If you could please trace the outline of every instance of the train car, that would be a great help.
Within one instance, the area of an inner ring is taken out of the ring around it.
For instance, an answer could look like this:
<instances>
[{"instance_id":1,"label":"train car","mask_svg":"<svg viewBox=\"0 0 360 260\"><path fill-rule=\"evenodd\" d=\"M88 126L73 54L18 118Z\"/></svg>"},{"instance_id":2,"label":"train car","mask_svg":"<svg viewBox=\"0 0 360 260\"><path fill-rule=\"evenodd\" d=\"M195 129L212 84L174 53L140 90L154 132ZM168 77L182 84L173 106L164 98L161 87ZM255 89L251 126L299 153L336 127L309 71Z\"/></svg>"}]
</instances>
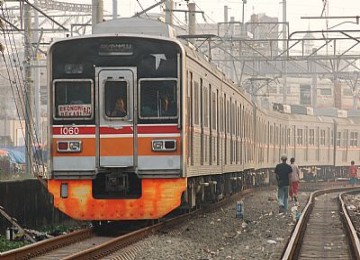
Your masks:
<instances>
[{"instance_id":1,"label":"train car","mask_svg":"<svg viewBox=\"0 0 360 260\"><path fill-rule=\"evenodd\" d=\"M188 43L177 40L163 23L145 20L146 26L138 26L139 19L123 19L101 24L94 35L59 40L51 45L48 55L49 87L49 155L48 190L54 195L54 206L74 219L99 221L106 220L125 220L158 219L180 206L191 208L205 202L219 199L256 182L261 174L253 171L256 164L254 157L254 107L247 95L230 81L193 48ZM137 34L119 34L112 31L132 27ZM157 35L144 34L155 31Z\"/></svg>"},{"instance_id":2,"label":"train car","mask_svg":"<svg viewBox=\"0 0 360 260\"><path fill-rule=\"evenodd\" d=\"M63 39L55 42L50 46L48 54L49 104L49 130L48 191L54 195L54 206L74 219L98 221L111 220L138 220L159 219L178 208L190 209L206 203L215 201L240 190L271 182L272 170L282 154L296 157L298 165L314 173L317 168L326 173L328 168L345 167L346 160L359 156L358 142L349 150L345 161L338 162L344 152L334 144L334 134L344 130L351 121L354 140L357 123L345 118L335 120L329 117L302 115L263 110L253 103L251 97L214 66L189 43L174 37L174 31L168 26L158 21L130 18L101 23L95 29L93 35Z\"/></svg>"},{"instance_id":3,"label":"train car","mask_svg":"<svg viewBox=\"0 0 360 260\"><path fill-rule=\"evenodd\" d=\"M84 220L158 219L180 205L182 195L188 185L183 171L186 148L184 144L185 118L186 114L182 110L184 99L182 84L185 80L184 69L184 50L181 44L174 39L159 36L129 35L122 36L111 34L64 39L54 43L49 50L49 90L50 96L49 111L51 155L48 189L54 196L54 205L72 218Z\"/></svg>"}]
</instances>

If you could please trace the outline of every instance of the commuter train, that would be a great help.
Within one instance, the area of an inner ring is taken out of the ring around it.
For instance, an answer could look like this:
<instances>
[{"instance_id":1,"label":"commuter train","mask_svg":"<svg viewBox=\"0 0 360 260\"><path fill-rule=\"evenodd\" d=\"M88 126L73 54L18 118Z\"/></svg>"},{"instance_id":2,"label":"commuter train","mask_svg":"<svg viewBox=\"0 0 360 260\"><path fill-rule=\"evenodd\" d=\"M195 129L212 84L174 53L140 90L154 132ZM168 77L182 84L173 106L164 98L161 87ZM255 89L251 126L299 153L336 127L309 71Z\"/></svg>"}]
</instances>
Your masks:
<instances>
[{"instance_id":1,"label":"commuter train","mask_svg":"<svg viewBox=\"0 0 360 260\"><path fill-rule=\"evenodd\" d=\"M237 191L258 185L268 184L272 174L272 170L282 154L296 157L298 165L310 171L315 165L318 174L333 174L349 164L349 160L360 160L359 145L359 122L347 119L286 114L260 109L244 91L227 78L189 43L175 38L171 29L163 23L141 19L122 19L101 23L95 29L93 35L62 39L50 45L48 56L49 102L49 133L48 190L54 197L54 206L74 219L99 221L110 220L139 220L158 219L178 208L194 208L206 202L218 200ZM124 110L121 115L113 112L120 107ZM173 108L166 111L165 107Z\"/></svg>"}]
</instances>

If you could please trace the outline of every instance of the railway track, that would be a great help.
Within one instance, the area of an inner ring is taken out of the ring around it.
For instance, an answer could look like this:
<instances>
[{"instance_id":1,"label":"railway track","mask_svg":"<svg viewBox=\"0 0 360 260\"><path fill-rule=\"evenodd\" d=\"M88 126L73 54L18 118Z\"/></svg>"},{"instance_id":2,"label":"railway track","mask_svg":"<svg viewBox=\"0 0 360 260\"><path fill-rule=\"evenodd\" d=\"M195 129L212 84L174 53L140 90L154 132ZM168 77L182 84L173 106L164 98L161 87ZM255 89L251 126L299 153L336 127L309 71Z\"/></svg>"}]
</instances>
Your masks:
<instances>
[{"instance_id":1,"label":"railway track","mask_svg":"<svg viewBox=\"0 0 360 260\"><path fill-rule=\"evenodd\" d=\"M297 224L286 248L282 256L282 260L295 259L360 259L360 246L358 237L348 214L341 195L350 192L360 192L359 188L355 189L337 189L318 191L312 194Z\"/></svg>"},{"instance_id":2,"label":"railway track","mask_svg":"<svg viewBox=\"0 0 360 260\"><path fill-rule=\"evenodd\" d=\"M0 254L0 259L88 259L97 259L105 257L116 252L116 256L124 257L120 259L130 259L127 257L135 251L140 249L128 246L142 239L159 231L182 223L195 214L202 214L219 208L256 190L248 189L237 195L232 196L227 199L223 200L200 209L177 216L164 219L160 222L146 227L139 228L133 232L126 228L117 231L122 234L114 237L103 235L96 235L93 229L87 229L78 231L54 238L35 243L34 244ZM118 251L126 247L127 249L122 252ZM101 231L101 234L107 234Z\"/></svg>"},{"instance_id":3,"label":"railway track","mask_svg":"<svg viewBox=\"0 0 360 260\"><path fill-rule=\"evenodd\" d=\"M13 259L28 259L32 258L52 252L60 248L64 248L71 244L91 238L93 236L93 232L91 228L87 229L79 230L68 234L49 239L38 242L27 246L5 252L0 254L0 259L8 260Z\"/></svg>"}]
</instances>

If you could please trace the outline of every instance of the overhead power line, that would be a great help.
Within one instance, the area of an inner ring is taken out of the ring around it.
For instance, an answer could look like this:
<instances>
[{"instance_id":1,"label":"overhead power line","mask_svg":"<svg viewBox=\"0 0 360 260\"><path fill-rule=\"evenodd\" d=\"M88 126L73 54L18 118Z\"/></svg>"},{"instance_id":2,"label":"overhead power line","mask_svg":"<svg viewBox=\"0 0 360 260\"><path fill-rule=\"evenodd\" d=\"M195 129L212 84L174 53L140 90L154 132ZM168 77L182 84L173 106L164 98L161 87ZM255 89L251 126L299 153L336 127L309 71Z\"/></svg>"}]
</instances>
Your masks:
<instances>
[{"instance_id":1,"label":"overhead power line","mask_svg":"<svg viewBox=\"0 0 360 260\"><path fill-rule=\"evenodd\" d=\"M38 0L38 7L42 9L53 10L63 11L74 12L78 12L91 13L92 11L92 5L88 4L76 4L72 3L60 2L52 0Z\"/></svg>"}]
</instances>

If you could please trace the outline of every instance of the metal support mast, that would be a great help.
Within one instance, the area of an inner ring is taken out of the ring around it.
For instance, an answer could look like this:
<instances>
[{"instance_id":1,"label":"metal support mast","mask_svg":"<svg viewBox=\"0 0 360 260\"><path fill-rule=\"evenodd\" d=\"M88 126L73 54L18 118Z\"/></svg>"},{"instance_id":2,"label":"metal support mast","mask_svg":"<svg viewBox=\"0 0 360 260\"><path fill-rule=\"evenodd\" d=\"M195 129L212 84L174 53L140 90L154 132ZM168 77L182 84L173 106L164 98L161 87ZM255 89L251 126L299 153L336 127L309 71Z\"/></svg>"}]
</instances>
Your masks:
<instances>
[{"instance_id":1,"label":"metal support mast","mask_svg":"<svg viewBox=\"0 0 360 260\"><path fill-rule=\"evenodd\" d=\"M173 14L174 4L173 0L167 0L166 3L166 11L165 22L171 26L173 25Z\"/></svg>"},{"instance_id":2,"label":"metal support mast","mask_svg":"<svg viewBox=\"0 0 360 260\"><path fill-rule=\"evenodd\" d=\"M189 16L189 35L195 35L196 33L196 7L195 3L190 3L188 4ZM193 39L189 40L193 43L195 40Z\"/></svg>"},{"instance_id":3,"label":"metal support mast","mask_svg":"<svg viewBox=\"0 0 360 260\"><path fill-rule=\"evenodd\" d=\"M34 99L33 97L31 71L30 63L32 55L31 52L31 22L30 5L25 3L24 8L24 30L25 34L24 41L24 72L25 80L24 84L25 88L24 98L25 102L25 116L24 114L26 128L25 129L25 146L27 150L26 157L26 174L32 175L33 171L33 138L34 134L33 127L33 113L32 115L33 107L33 103Z\"/></svg>"},{"instance_id":4,"label":"metal support mast","mask_svg":"<svg viewBox=\"0 0 360 260\"><path fill-rule=\"evenodd\" d=\"M41 119L41 112L40 91L40 70L38 62L38 48L34 48L34 51L32 57L32 61L34 65L35 65L33 70L34 82L34 89L35 93L34 94L35 116L35 132L37 136L38 141L42 143ZM37 10L33 10L34 14L34 29L32 36L32 42L37 44L40 42L38 30L39 28L39 15ZM37 0L34 0L34 6L37 6Z\"/></svg>"},{"instance_id":5,"label":"metal support mast","mask_svg":"<svg viewBox=\"0 0 360 260\"><path fill-rule=\"evenodd\" d=\"M241 31L241 35L243 36L247 35L245 33L245 5L247 2L247 0L242 0L242 20Z\"/></svg>"},{"instance_id":6,"label":"metal support mast","mask_svg":"<svg viewBox=\"0 0 360 260\"><path fill-rule=\"evenodd\" d=\"M282 31L283 37L283 53L286 49L287 51L287 30L286 23L287 19L286 14L286 0L283 0L282 5L283 3L283 27ZM283 103L285 104L287 100L287 63L285 58L283 61L282 67L283 79Z\"/></svg>"},{"instance_id":7,"label":"metal support mast","mask_svg":"<svg viewBox=\"0 0 360 260\"><path fill-rule=\"evenodd\" d=\"M94 26L99 23L103 22L103 0L92 0L93 7L92 14L92 27L94 30Z\"/></svg>"},{"instance_id":8,"label":"metal support mast","mask_svg":"<svg viewBox=\"0 0 360 260\"><path fill-rule=\"evenodd\" d=\"M113 19L117 19L118 14L117 11L117 0L113 0Z\"/></svg>"}]
</instances>

